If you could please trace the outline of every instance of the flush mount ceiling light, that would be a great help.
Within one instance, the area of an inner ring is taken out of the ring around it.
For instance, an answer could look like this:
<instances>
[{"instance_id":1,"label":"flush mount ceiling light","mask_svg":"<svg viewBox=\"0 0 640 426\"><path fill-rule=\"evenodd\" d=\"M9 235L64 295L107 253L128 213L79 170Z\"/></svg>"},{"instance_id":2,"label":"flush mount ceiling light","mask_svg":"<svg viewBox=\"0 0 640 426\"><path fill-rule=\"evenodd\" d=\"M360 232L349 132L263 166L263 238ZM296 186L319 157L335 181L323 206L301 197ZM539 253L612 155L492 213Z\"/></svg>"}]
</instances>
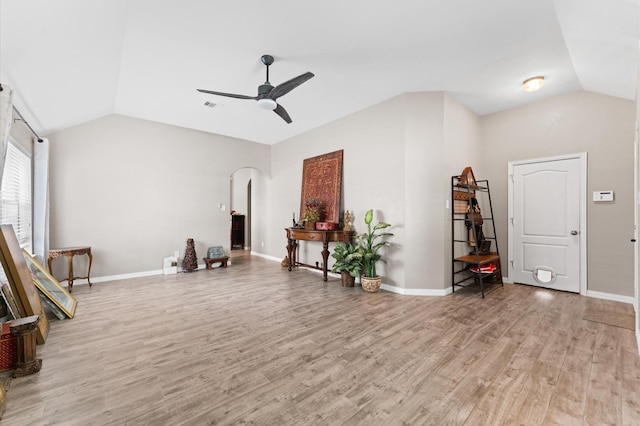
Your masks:
<instances>
[{"instance_id":1,"label":"flush mount ceiling light","mask_svg":"<svg viewBox=\"0 0 640 426\"><path fill-rule=\"evenodd\" d=\"M527 92L534 92L540 89L544 84L544 76L537 76L526 79L523 83L523 90Z\"/></svg>"}]
</instances>

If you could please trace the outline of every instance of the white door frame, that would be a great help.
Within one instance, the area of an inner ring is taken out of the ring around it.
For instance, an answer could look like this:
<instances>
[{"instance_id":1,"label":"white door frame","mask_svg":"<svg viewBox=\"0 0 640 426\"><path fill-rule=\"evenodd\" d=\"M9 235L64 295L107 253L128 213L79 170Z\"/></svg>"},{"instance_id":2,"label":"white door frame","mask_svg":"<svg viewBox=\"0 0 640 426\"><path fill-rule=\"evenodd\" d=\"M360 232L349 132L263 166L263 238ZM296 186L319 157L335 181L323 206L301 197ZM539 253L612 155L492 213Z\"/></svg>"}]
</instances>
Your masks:
<instances>
[{"instance_id":1,"label":"white door frame","mask_svg":"<svg viewBox=\"0 0 640 426\"><path fill-rule=\"evenodd\" d=\"M637 120L635 124L634 149L634 230L633 235L634 243L634 297L635 319L636 340L639 354L640 354L640 267L639 251L638 244L640 244L639 238L640 212L639 204L640 202L640 153L639 126Z\"/></svg>"},{"instance_id":2,"label":"white door frame","mask_svg":"<svg viewBox=\"0 0 640 426\"><path fill-rule=\"evenodd\" d=\"M526 160L510 161L508 164L508 232L508 255L509 261L508 268L510 277L515 276L513 271L514 265L513 223L514 199L513 195L514 187L513 177L514 175L514 166L563 160L579 159L580 167L580 202L580 246L579 289L581 295L587 295L587 203L587 152L572 154Z\"/></svg>"}]
</instances>

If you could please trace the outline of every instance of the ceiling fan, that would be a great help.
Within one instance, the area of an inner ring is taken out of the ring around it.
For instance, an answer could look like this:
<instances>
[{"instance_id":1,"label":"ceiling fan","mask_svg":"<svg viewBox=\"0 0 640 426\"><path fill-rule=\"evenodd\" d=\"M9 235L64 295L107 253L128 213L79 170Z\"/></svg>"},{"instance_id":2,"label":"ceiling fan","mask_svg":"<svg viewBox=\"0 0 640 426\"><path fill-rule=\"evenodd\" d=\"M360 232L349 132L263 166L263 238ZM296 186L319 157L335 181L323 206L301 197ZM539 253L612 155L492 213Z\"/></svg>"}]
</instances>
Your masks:
<instances>
[{"instance_id":1,"label":"ceiling fan","mask_svg":"<svg viewBox=\"0 0 640 426\"><path fill-rule=\"evenodd\" d=\"M246 99L257 100L258 105L265 109L272 110L288 123L292 121L287 111L275 101L314 76L310 71L300 75L274 87L269 81L269 66L273 64L274 60L273 56L264 54L261 58L262 63L266 66L266 82L258 87L258 96L250 96L226 93L201 89L197 89L199 92L228 97L242 99Z\"/></svg>"}]
</instances>

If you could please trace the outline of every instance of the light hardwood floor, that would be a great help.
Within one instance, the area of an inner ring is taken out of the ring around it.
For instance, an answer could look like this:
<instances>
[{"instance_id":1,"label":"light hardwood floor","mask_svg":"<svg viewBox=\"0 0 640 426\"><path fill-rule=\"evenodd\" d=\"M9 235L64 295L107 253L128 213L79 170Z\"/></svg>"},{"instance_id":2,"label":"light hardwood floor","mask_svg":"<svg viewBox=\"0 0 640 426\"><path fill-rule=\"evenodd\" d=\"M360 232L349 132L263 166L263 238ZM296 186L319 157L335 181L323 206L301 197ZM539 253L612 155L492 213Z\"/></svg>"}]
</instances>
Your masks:
<instances>
[{"instance_id":1,"label":"light hardwood floor","mask_svg":"<svg viewBox=\"0 0 640 426\"><path fill-rule=\"evenodd\" d=\"M52 321L47 343L37 348L44 365L38 374L13 380L7 396L7 408L1 425L187 425L234 424L287 425L321 424L406 425L589 424L640 425L640 359L632 330L582 318L586 315L597 319L599 311L608 324L634 313L630 305L518 285L491 288L483 301L477 292L466 290L444 297L410 297L383 292L368 295L359 288L343 288L335 277L323 284L320 274L302 269L290 273L277 263L254 257L235 257L229 268L168 276L156 276L73 288L79 303L74 320Z\"/></svg>"}]
</instances>

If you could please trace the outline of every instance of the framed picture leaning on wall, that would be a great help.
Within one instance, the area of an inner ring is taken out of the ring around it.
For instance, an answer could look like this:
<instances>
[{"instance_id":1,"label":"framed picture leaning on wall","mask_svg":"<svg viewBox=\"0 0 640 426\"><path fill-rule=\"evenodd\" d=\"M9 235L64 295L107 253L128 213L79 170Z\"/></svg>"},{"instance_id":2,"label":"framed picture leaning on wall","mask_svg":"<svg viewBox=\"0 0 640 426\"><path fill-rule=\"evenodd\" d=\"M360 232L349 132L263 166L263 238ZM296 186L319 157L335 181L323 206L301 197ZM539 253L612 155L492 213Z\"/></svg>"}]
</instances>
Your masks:
<instances>
[{"instance_id":1,"label":"framed picture leaning on wall","mask_svg":"<svg viewBox=\"0 0 640 426\"><path fill-rule=\"evenodd\" d=\"M38 315L39 319L36 330L36 338L38 344L44 344L48 335L49 329L49 324L41 303L36 287L33 282L32 277L21 249L12 225L0 225L0 259L14 296L21 316L25 317L29 316Z\"/></svg>"},{"instance_id":2,"label":"framed picture leaning on wall","mask_svg":"<svg viewBox=\"0 0 640 426\"><path fill-rule=\"evenodd\" d=\"M73 318L77 304L76 300L54 277L50 275L40 263L25 250L23 249L24 258L33 278L33 282L39 291L68 317Z\"/></svg>"}]
</instances>

